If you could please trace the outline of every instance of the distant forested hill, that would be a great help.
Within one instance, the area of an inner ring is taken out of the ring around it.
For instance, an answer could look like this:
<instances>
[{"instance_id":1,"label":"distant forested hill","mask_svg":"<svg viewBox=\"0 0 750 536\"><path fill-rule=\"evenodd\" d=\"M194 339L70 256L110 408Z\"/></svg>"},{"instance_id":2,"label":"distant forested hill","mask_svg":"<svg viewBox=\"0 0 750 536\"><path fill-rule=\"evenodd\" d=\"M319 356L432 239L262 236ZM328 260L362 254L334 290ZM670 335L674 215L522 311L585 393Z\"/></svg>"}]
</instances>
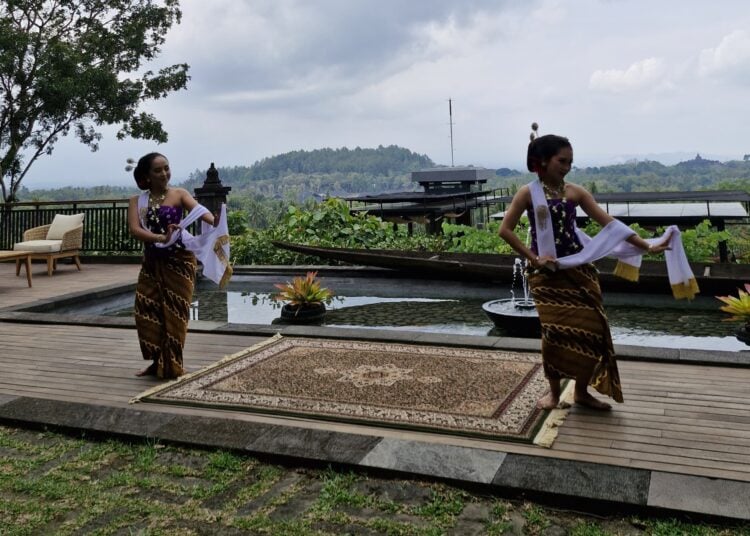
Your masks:
<instances>
[{"instance_id":1,"label":"distant forested hill","mask_svg":"<svg viewBox=\"0 0 750 536\"><path fill-rule=\"evenodd\" d=\"M705 159L697 155L695 159L669 166L653 161L641 161L609 166L582 168L574 168L567 179L598 192L681 191L726 189L737 190L750 190L750 161L736 161L722 162ZM522 185L531 180L532 174L512 175L507 174L495 180L498 186Z\"/></svg>"},{"instance_id":2,"label":"distant forested hill","mask_svg":"<svg viewBox=\"0 0 750 536\"><path fill-rule=\"evenodd\" d=\"M297 202L314 196L401 191L417 189L410 179L410 172L435 166L430 158L396 146L380 147L372 149L324 149L309 151L295 151L263 159L250 166L218 167L222 184L232 186L231 197L273 198ZM599 192L684 191L715 189L750 190L750 161L738 161L720 162L697 157L669 167L655 161L641 161L611 166L574 168L568 179ZM124 198L138 192L134 188L102 186L93 188L69 187L51 190L20 190L20 200L72 200ZM501 167L490 182L488 187L519 186L530 181L533 175ZM180 185L191 191L202 185L206 175L206 170L196 170Z\"/></svg>"},{"instance_id":3,"label":"distant forested hill","mask_svg":"<svg viewBox=\"0 0 750 536\"><path fill-rule=\"evenodd\" d=\"M576 181L582 184L595 183L597 191L622 191L626 192L649 191L686 191L716 189L750 189L750 161L731 161L723 163L718 161L704 159L697 155L695 159L678 163L672 166L666 166L657 162L647 161L614 166L585 168L575 172Z\"/></svg>"},{"instance_id":4,"label":"distant forested hill","mask_svg":"<svg viewBox=\"0 0 750 536\"><path fill-rule=\"evenodd\" d=\"M74 201L94 199L123 199L141 192L136 187L100 186L93 187L66 187L54 189L45 189L29 190L25 187L21 187L18 193L19 201Z\"/></svg>"},{"instance_id":5,"label":"distant forested hill","mask_svg":"<svg viewBox=\"0 0 750 536\"><path fill-rule=\"evenodd\" d=\"M387 147L323 149L308 151L294 151L263 159L250 166L217 167L222 183L233 187L233 191L246 191L271 196L302 199L315 194L339 195L353 193L391 191L395 189L412 189L414 185L410 181L410 172L435 165L429 157L415 153L407 149L392 145ZM191 190L202 184L205 177L205 170L195 170L183 186Z\"/></svg>"}]
</instances>

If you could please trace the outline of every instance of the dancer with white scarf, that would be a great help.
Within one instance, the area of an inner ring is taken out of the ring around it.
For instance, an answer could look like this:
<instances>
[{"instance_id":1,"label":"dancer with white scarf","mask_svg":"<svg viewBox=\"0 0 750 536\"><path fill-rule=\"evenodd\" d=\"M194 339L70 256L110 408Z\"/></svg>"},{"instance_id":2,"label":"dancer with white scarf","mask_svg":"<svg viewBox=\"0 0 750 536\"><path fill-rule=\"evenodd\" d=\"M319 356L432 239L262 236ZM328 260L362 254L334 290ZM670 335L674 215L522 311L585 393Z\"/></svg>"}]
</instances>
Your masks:
<instances>
[{"instance_id":1,"label":"dancer with white scarf","mask_svg":"<svg viewBox=\"0 0 750 536\"><path fill-rule=\"evenodd\" d=\"M610 410L610 404L597 399L588 390L588 385L621 403L623 399L609 326L603 307L597 271L591 262L608 255L617 256L626 268L619 271L631 280L636 278L641 255L671 252L680 259L673 262L670 277L676 297L692 297L697 289L679 240L679 231L672 227L660 238L647 241L605 212L584 187L564 181L573 164L573 149L567 138L554 135L536 136L538 126L534 122L527 154L527 168L538 175L538 179L518 190L504 216L499 234L512 248L526 259L530 270L529 284L542 326L542 356L545 373L551 389L537 404L542 409L554 409L560 402L562 378L575 379L574 399L576 403L598 410ZM605 229L591 240L575 226L576 207L581 207L588 216ZM528 248L514 232L523 212L528 212L532 235L532 245ZM679 281L673 284L672 276Z\"/></svg>"},{"instance_id":2,"label":"dancer with white scarf","mask_svg":"<svg viewBox=\"0 0 750 536\"><path fill-rule=\"evenodd\" d=\"M169 186L171 172L167 158L158 153L149 153L140 159L133 172L137 184L145 193L130 199L128 221L130 233L144 243L144 258L137 282L134 312L142 358L152 363L135 375L140 376L153 376L163 379L176 378L184 374L183 349L186 337L197 266L196 255L204 265L204 274L219 284L226 284L231 274L229 262L229 244L226 220L226 209L222 205L221 216L216 218L184 189ZM187 230L188 225L199 219L202 225L202 233L194 238ZM183 219L185 210L190 213Z\"/></svg>"}]
</instances>

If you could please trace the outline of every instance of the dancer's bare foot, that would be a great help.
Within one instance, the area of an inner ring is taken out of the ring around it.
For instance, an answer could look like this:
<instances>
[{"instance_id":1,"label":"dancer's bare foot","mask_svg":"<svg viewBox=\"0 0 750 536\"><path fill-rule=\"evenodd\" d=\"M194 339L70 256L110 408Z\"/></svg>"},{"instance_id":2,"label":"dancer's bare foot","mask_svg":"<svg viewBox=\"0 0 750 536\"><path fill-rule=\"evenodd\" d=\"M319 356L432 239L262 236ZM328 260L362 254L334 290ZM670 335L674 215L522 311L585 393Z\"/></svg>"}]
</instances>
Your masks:
<instances>
[{"instance_id":1,"label":"dancer's bare foot","mask_svg":"<svg viewBox=\"0 0 750 536\"><path fill-rule=\"evenodd\" d=\"M555 396L549 391L545 396L538 400L537 405L536 403L537 408L542 409L549 410L554 409L558 406L559 402L559 397Z\"/></svg>"},{"instance_id":2,"label":"dancer's bare foot","mask_svg":"<svg viewBox=\"0 0 750 536\"><path fill-rule=\"evenodd\" d=\"M576 393L574 399L575 403L592 409L602 411L606 411L611 410L611 405L605 402L600 401L591 395L591 394L587 392L584 394Z\"/></svg>"},{"instance_id":3,"label":"dancer's bare foot","mask_svg":"<svg viewBox=\"0 0 750 536\"><path fill-rule=\"evenodd\" d=\"M153 364L148 367L142 370L137 372L135 375L137 377L152 376L156 376L156 366Z\"/></svg>"}]
</instances>

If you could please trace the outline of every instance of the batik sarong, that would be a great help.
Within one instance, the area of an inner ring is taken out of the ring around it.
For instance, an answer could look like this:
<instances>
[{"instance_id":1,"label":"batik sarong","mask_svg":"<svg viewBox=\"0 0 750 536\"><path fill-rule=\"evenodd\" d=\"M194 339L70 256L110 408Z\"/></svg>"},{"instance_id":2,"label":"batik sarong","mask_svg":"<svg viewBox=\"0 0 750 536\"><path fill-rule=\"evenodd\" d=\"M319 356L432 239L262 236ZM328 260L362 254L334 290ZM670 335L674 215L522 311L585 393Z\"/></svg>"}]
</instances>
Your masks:
<instances>
[{"instance_id":1,"label":"batik sarong","mask_svg":"<svg viewBox=\"0 0 750 536\"><path fill-rule=\"evenodd\" d=\"M183 349L187 333L191 302L196 274L197 261L193 253L183 250L176 250L160 256L146 255L140 271L136 290L135 308L135 318L141 352L144 360L153 360L154 373L157 377L167 379L176 378L184 374L183 363Z\"/></svg>"},{"instance_id":2,"label":"batik sarong","mask_svg":"<svg viewBox=\"0 0 750 536\"><path fill-rule=\"evenodd\" d=\"M545 374L549 379L573 378L591 374L589 384L600 393L611 397L618 402L623 402L621 386L608 322L603 307L598 275L593 265L588 264L564 270L551 271L540 270L530 275L529 282L532 295L542 325L542 355Z\"/></svg>"}]
</instances>

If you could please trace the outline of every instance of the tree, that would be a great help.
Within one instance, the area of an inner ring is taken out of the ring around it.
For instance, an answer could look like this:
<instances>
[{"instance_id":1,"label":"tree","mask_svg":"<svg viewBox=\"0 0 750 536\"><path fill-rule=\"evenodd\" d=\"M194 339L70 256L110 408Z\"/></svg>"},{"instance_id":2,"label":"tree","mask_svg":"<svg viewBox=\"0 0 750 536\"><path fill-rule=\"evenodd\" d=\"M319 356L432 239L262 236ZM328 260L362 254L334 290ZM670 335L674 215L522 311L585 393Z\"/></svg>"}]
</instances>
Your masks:
<instances>
[{"instance_id":1,"label":"tree","mask_svg":"<svg viewBox=\"0 0 750 536\"><path fill-rule=\"evenodd\" d=\"M151 71L140 72L144 64L156 58L168 30L182 18L178 0L5 0L0 6L0 179L4 202L13 201L24 177L38 157L51 153L56 142L72 130L80 141L95 151L102 136L95 128L104 125L118 125L117 139L129 137L166 142L167 134L157 118L138 109L143 102L163 98L170 92L186 88L188 78L188 64L177 64L160 69L156 74Z\"/></svg>"}]
</instances>

